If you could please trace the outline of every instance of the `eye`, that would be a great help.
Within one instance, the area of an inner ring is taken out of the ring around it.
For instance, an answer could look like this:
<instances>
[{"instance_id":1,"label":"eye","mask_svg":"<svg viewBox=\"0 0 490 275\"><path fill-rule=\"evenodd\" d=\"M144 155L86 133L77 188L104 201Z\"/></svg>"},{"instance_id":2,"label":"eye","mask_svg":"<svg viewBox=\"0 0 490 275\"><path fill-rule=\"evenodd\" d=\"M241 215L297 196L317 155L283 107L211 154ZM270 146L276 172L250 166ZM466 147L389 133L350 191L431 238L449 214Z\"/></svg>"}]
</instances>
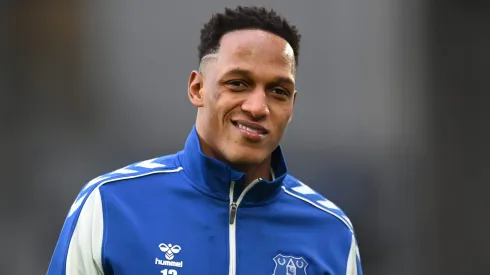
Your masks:
<instances>
[{"instance_id":1,"label":"eye","mask_svg":"<svg viewBox=\"0 0 490 275\"><path fill-rule=\"evenodd\" d=\"M226 81L226 86L227 84L230 88L235 89L242 89L246 87L247 85L243 81L239 80L232 80L227 82Z\"/></svg>"},{"instance_id":2,"label":"eye","mask_svg":"<svg viewBox=\"0 0 490 275\"><path fill-rule=\"evenodd\" d=\"M289 95L289 92L286 90L282 88L275 88L270 91L274 93L274 94L286 96Z\"/></svg>"}]
</instances>

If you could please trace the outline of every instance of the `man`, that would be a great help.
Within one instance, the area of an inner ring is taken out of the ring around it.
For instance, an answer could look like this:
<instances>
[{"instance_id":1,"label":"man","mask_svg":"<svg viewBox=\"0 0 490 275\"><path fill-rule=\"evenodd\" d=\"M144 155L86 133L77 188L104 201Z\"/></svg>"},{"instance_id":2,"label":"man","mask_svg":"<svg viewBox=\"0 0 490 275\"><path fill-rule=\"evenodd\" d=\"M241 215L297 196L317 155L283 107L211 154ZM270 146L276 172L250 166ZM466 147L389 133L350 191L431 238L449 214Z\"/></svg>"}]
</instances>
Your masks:
<instances>
[{"instance_id":1,"label":"man","mask_svg":"<svg viewBox=\"0 0 490 275\"><path fill-rule=\"evenodd\" d=\"M297 29L273 11L255 7L239 7L213 16L202 30L199 51L201 61L200 70L191 72L188 85L188 95L191 103L197 107L197 119L182 151L175 154L133 164L92 180L83 188L68 214L48 270L49 275L66 274L162 274L166 275L189 274L316 274L355 275L362 274L355 237L351 223L340 209L288 173L279 143L288 124L291 120L296 96L295 75L297 68L300 36Z\"/></svg>"}]
</instances>

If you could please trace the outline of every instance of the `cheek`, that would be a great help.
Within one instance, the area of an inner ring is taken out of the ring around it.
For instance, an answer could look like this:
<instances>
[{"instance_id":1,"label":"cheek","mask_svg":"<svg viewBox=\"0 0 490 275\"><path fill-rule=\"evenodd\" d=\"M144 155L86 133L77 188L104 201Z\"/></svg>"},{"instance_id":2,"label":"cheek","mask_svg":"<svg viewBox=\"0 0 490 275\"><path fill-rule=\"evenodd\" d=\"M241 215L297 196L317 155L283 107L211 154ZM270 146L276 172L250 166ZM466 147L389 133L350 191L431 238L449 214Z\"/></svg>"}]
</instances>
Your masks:
<instances>
[{"instance_id":1,"label":"cheek","mask_svg":"<svg viewBox=\"0 0 490 275\"><path fill-rule=\"evenodd\" d=\"M204 83L204 88L206 92L206 97L208 101L213 102L217 102L221 100L221 98L224 94L223 87L214 81L214 79L210 79L212 80Z\"/></svg>"},{"instance_id":2,"label":"cheek","mask_svg":"<svg viewBox=\"0 0 490 275\"><path fill-rule=\"evenodd\" d=\"M237 94L236 94L225 90L221 92L219 97L215 102L216 109L220 116L221 116L225 118L230 116L235 113L236 113L236 111L241 109L240 107L240 103L241 101Z\"/></svg>"},{"instance_id":3,"label":"cheek","mask_svg":"<svg viewBox=\"0 0 490 275\"><path fill-rule=\"evenodd\" d=\"M205 87L203 96L205 104L211 106L216 102L219 97L219 92L214 89L215 88L209 87Z\"/></svg>"},{"instance_id":4,"label":"cheek","mask_svg":"<svg viewBox=\"0 0 490 275\"><path fill-rule=\"evenodd\" d=\"M206 97L205 107L207 115L209 120L208 122L217 126L214 127L222 128L221 124L224 124L230 117L233 110L234 110L233 99L226 91L217 91L209 94Z\"/></svg>"},{"instance_id":5,"label":"cheek","mask_svg":"<svg viewBox=\"0 0 490 275\"><path fill-rule=\"evenodd\" d=\"M290 120L292 116L293 111L292 107L278 106L278 107L271 110L271 117L273 125L277 125L276 128L280 128L282 129L286 127Z\"/></svg>"},{"instance_id":6,"label":"cheek","mask_svg":"<svg viewBox=\"0 0 490 275\"><path fill-rule=\"evenodd\" d=\"M216 111L219 107L220 93L214 89L207 88L205 91L203 99L204 101L204 106L203 106L207 113L212 116L215 116Z\"/></svg>"}]
</instances>

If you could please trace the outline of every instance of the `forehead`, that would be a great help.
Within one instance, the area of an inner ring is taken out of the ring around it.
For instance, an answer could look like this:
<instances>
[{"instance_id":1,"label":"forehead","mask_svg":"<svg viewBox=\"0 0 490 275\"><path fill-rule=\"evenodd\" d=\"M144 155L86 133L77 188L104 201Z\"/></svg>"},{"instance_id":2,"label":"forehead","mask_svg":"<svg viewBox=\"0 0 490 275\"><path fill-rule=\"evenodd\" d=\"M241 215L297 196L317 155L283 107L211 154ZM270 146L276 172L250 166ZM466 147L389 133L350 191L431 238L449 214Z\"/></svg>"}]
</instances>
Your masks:
<instances>
[{"instance_id":1,"label":"forehead","mask_svg":"<svg viewBox=\"0 0 490 275\"><path fill-rule=\"evenodd\" d=\"M260 30L240 30L225 34L221 39L218 54L218 62L221 68L225 70L231 67L239 67L243 69L248 69L254 71L264 70L283 71L282 73L292 74L294 71L294 53L292 47L283 38L268 32Z\"/></svg>"}]
</instances>

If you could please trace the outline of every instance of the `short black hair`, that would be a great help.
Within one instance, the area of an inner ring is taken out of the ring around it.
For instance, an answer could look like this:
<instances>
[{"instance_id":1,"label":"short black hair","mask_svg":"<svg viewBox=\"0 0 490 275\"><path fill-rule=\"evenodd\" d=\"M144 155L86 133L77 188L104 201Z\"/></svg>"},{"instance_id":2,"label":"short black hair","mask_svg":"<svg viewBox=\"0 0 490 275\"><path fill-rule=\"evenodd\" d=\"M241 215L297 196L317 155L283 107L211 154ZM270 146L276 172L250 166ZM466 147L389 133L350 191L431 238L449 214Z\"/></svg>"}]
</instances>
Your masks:
<instances>
[{"instance_id":1,"label":"short black hair","mask_svg":"<svg viewBox=\"0 0 490 275\"><path fill-rule=\"evenodd\" d=\"M295 61L295 66L298 66L298 61L301 36L296 26L292 25L284 18L272 9L267 9L263 7L251 6L238 6L234 9L226 8L223 13L215 13L207 23L206 22L201 30L200 43L198 47L200 61L206 55L213 53L219 50L220 42L221 38L227 33L238 30L253 29L258 29L272 33L284 39L289 43L293 50Z\"/></svg>"}]
</instances>

